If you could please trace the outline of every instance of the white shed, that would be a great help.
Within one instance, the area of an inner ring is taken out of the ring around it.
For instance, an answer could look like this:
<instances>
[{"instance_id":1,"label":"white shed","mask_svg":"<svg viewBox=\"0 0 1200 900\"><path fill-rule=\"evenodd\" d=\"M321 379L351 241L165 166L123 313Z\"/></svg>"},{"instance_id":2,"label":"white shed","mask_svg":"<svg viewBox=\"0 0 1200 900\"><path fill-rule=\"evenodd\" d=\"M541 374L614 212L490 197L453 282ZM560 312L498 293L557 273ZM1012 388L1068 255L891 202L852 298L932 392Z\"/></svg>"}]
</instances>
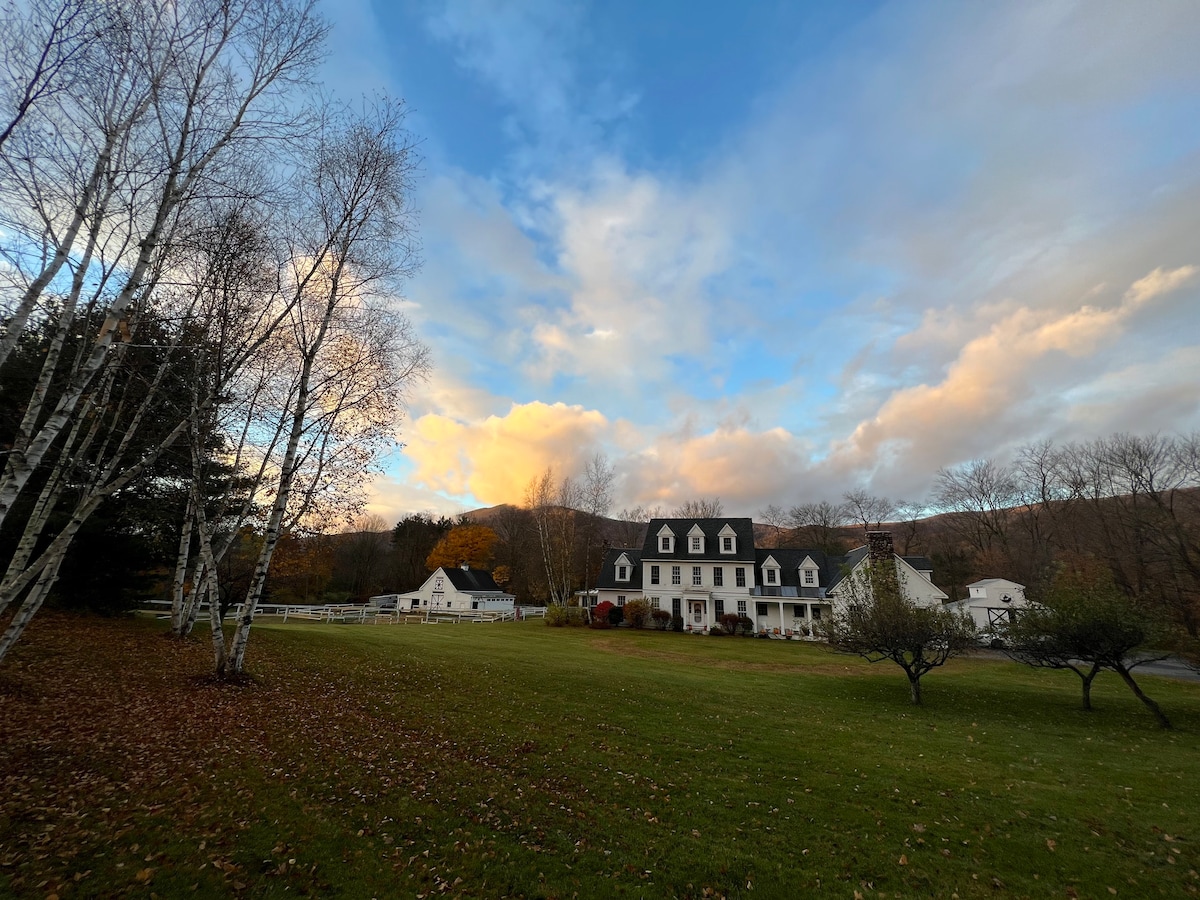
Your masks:
<instances>
[{"instance_id":1,"label":"white shed","mask_svg":"<svg viewBox=\"0 0 1200 900\"><path fill-rule=\"evenodd\" d=\"M962 612L969 612L976 625L982 632L994 626L1003 624L1011 618L1011 610L1026 607L1025 586L1007 579L997 578L986 578L968 585L969 596L947 606Z\"/></svg>"}]
</instances>

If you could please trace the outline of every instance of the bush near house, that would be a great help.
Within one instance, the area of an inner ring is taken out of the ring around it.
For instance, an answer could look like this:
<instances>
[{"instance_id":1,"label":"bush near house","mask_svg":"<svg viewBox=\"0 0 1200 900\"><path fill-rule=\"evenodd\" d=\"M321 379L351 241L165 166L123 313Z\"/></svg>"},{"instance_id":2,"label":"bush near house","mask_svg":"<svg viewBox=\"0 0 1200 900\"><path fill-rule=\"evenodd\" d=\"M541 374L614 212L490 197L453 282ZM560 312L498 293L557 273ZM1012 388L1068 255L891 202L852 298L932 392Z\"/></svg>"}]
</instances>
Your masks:
<instances>
[{"instance_id":1,"label":"bush near house","mask_svg":"<svg viewBox=\"0 0 1200 900\"><path fill-rule=\"evenodd\" d=\"M593 609L590 627L596 629L606 629L611 627L611 611L617 608L614 604L609 601L603 601Z\"/></svg>"},{"instance_id":2,"label":"bush near house","mask_svg":"<svg viewBox=\"0 0 1200 900\"><path fill-rule=\"evenodd\" d=\"M719 617L719 623L724 632L732 635L736 635L740 626L741 617L736 613L726 613Z\"/></svg>"},{"instance_id":3,"label":"bush near house","mask_svg":"<svg viewBox=\"0 0 1200 900\"><path fill-rule=\"evenodd\" d=\"M556 627L572 626L579 627L585 625L584 611L577 607L568 607L552 603L547 609L544 621L547 626Z\"/></svg>"},{"instance_id":4,"label":"bush near house","mask_svg":"<svg viewBox=\"0 0 1200 900\"><path fill-rule=\"evenodd\" d=\"M671 621L671 613L666 610L660 609L654 609L651 614L654 625L657 630L666 630Z\"/></svg>"},{"instance_id":5,"label":"bush near house","mask_svg":"<svg viewBox=\"0 0 1200 900\"><path fill-rule=\"evenodd\" d=\"M638 629L644 628L650 619L651 608L647 600L639 598L627 602L624 607L624 620L632 627Z\"/></svg>"},{"instance_id":6,"label":"bush near house","mask_svg":"<svg viewBox=\"0 0 1200 900\"><path fill-rule=\"evenodd\" d=\"M617 605L609 604L610 608L607 613L607 618L610 625L616 627L622 624L625 618L624 607Z\"/></svg>"},{"instance_id":7,"label":"bush near house","mask_svg":"<svg viewBox=\"0 0 1200 900\"><path fill-rule=\"evenodd\" d=\"M671 629L676 632L682 632L684 629L684 620L682 615L674 614L671 617Z\"/></svg>"}]
</instances>

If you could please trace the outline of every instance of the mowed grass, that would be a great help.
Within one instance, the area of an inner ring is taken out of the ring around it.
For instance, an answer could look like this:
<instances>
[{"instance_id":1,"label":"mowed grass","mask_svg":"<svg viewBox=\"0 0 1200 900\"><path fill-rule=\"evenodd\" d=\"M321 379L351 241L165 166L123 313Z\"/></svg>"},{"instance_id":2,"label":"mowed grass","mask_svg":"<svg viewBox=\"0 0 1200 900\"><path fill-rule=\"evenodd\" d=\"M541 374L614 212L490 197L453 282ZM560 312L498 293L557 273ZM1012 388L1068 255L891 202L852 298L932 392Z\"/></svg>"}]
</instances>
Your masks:
<instances>
[{"instance_id":1,"label":"mowed grass","mask_svg":"<svg viewBox=\"0 0 1200 900\"><path fill-rule=\"evenodd\" d=\"M1095 713L1080 711L1077 678L990 659L962 659L926 677L924 708L913 708L900 670L793 643L648 632L553 629L536 622L482 626L260 626L252 635L249 662L257 683L242 688L206 683L204 641L181 647L159 637L160 623L58 619L42 622L1 676L3 816L0 820L0 892L29 896L148 895L570 897L875 897L1182 897L1200 893L1196 844L1200 834L1200 685L1145 676L1144 685L1177 724L1163 732L1114 675L1101 675L1094 689Z\"/></svg>"}]
</instances>

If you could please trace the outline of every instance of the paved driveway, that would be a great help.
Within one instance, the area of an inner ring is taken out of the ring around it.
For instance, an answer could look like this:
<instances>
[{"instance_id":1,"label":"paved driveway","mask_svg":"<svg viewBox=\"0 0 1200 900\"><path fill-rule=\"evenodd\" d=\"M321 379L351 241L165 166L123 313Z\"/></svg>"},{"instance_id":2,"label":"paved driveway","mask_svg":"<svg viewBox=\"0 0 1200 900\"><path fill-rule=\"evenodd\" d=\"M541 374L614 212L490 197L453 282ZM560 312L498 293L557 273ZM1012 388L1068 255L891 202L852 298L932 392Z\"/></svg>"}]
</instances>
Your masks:
<instances>
[{"instance_id":1,"label":"paved driveway","mask_svg":"<svg viewBox=\"0 0 1200 900\"><path fill-rule=\"evenodd\" d=\"M1149 674L1169 677L1192 682L1200 683L1200 672L1190 666L1179 657L1169 657L1165 659L1142 663L1133 670L1135 678L1141 674ZM987 658L1000 659L1008 658L1001 651L989 649L981 649L971 654Z\"/></svg>"}]
</instances>

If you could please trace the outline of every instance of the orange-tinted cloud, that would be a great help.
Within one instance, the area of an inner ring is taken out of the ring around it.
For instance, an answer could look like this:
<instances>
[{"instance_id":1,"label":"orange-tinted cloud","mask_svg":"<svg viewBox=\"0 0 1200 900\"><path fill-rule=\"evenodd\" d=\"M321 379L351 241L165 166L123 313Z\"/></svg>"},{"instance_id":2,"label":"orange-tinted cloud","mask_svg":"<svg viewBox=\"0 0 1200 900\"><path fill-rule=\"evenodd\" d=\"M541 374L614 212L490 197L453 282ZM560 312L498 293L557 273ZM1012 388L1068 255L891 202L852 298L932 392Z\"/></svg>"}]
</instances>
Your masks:
<instances>
[{"instance_id":1,"label":"orange-tinted cloud","mask_svg":"<svg viewBox=\"0 0 1200 900\"><path fill-rule=\"evenodd\" d=\"M579 473L610 424L602 413L576 405L535 403L514 404L504 416L492 415L472 423L434 413L419 417L406 433L406 455L417 464L413 480L429 488L457 495L471 494L482 504L521 503L530 480L550 466L559 474Z\"/></svg>"},{"instance_id":2,"label":"orange-tinted cloud","mask_svg":"<svg viewBox=\"0 0 1200 900\"><path fill-rule=\"evenodd\" d=\"M887 444L902 446L901 454L915 451L916 458L937 458L932 447L995 425L1003 413L1016 407L1038 389L1039 373L1058 359L1086 359L1117 340L1140 309L1191 280L1198 270L1194 265L1170 270L1156 269L1129 287L1118 304L1108 307L1085 305L1066 312L1020 307L994 323L989 332L966 342L941 382L904 388L891 395L873 418L860 423L848 439L836 445L838 462L846 468L862 468L887 455Z\"/></svg>"}]
</instances>

